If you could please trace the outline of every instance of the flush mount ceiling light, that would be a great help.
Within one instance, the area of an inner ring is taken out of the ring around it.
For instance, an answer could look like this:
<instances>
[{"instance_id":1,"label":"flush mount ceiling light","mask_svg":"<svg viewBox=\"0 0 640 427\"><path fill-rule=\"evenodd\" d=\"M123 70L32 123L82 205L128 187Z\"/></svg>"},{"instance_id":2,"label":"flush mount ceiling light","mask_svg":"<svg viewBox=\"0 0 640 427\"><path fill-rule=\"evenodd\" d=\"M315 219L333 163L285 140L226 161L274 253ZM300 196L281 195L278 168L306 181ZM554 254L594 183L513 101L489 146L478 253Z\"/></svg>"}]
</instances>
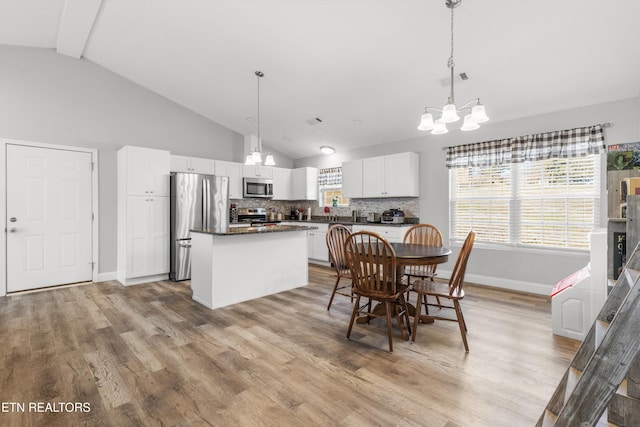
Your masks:
<instances>
[{"instance_id":1,"label":"flush mount ceiling light","mask_svg":"<svg viewBox=\"0 0 640 427\"><path fill-rule=\"evenodd\" d=\"M335 153L335 149L333 147L329 146L321 146L320 149L323 154L328 155Z\"/></svg>"},{"instance_id":2,"label":"flush mount ceiling light","mask_svg":"<svg viewBox=\"0 0 640 427\"><path fill-rule=\"evenodd\" d=\"M480 123L487 122L489 119L486 114L484 106L478 98L469 102L458 108L455 104L454 95L454 33L453 29L454 19L454 8L460 5L462 0L446 0L446 5L451 11L451 50L447 65L450 70L450 95L446 105L441 109L430 107L425 107L425 112L422 114L418 130L429 131L433 134L444 134L448 132L446 124L458 121L460 118L457 113L468 112L464 117L463 125L460 129L464 131L474 130L478 128ZM440 117L434 120L432 112L440 112Z\"/></svg>"},{"instance_id":3,"label":"flush mount ceiling light","mask_svg":"<svg viewBox=\"0 0 640 427\"><path fill-rule=\"evenodd\" d=\"M257 165L262 164L262 158L263 154L262 149L262 142L260 134L260 78L264 77L264 73L260 71L255 71L255 75L257 76L257 144L251 152L247 155L245 163L247 165ZM273 155L269 153L265 153L264 166L275 166L275 161Z\"/></svg>"}]
</instances>

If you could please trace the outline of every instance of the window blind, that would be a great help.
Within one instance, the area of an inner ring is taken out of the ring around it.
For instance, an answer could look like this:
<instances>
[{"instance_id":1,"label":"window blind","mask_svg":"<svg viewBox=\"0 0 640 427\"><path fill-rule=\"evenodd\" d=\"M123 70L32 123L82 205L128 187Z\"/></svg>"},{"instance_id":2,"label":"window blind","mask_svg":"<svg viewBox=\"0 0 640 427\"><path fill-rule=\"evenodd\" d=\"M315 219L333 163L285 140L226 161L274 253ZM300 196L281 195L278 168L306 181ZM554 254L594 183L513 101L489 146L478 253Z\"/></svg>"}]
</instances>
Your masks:
<instances>
[{"instance_id":1,"label":"window blind","mask_svg":"<svg viewBox=\"0 0 640 427\"><path fill-rule=\"evenodd\" d=\"M476 242L527 247L589 249L588 234L599 221L600 155L588 155L583 157L558 158L480 167L462 167L450 169L450 195L451 241L461 243L470 229L476 231Z\"/></svg>"}]
</instances>

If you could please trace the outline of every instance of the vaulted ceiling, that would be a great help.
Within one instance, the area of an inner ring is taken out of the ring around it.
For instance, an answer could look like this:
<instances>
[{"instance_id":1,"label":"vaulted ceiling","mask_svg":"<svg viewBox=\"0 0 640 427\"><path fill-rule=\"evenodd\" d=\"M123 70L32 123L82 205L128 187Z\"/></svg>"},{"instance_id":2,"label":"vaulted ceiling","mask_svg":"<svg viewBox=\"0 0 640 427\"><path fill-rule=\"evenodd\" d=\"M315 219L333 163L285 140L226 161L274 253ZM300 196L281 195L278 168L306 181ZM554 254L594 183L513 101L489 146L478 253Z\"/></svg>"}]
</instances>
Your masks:
<instances>
[{"instance_id":1,"label":"vaulted ceiling","mask_svg":"<svg viewBox=\"0 0 640 427\"><path fill-rule=\"evenodd\" d=\"M449 93L447 60L450 52L450 10L439 0L0 0L0 44L53 48L61 54L87 59L240 133L256 133L257 105L257 70L261 70L261 133L265 143L295 159L319 154L319 145L330 145L342 150L425 135L415 128L425 106L442 107ZM455 11L455 73L467 73L469 81L456 80L455 91L457 105L479 97L495 122L640 96L640 0L464 0Z\"/></svg>"}]
</instances>

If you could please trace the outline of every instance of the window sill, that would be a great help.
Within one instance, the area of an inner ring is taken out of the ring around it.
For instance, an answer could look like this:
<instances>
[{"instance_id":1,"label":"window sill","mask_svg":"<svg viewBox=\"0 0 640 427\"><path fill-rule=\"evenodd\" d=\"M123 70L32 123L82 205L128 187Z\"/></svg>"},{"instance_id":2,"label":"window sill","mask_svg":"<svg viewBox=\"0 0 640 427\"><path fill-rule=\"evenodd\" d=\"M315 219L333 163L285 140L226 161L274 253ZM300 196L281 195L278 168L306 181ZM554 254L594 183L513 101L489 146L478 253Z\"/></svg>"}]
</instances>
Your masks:
<instances>
[{"instance_id":1,"label":"window sill","mask_svg":"<svg viewBox=\"0 0 640 427\"><path fill-rule=\"evenodd\" d=\"M500 251L508 252L525 253L549 256L558 256L583 257L590 254L589 250L572 249L550 248L537 248L512 245L503 245L484 243L474 243L474 248L485 250ZM449 248L462 248L462 242L449 242Z\"/></svg>"}]
</instances>

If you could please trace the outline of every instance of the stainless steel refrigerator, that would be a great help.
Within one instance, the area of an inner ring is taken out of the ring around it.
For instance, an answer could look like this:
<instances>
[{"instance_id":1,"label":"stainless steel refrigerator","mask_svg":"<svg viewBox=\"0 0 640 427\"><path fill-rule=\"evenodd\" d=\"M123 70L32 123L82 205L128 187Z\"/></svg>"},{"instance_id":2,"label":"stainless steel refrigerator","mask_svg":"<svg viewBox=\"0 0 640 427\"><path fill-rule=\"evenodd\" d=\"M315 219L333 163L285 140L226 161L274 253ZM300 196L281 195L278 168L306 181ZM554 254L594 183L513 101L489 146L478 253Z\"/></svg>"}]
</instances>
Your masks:
<instances>
[{"instance_id":1,"label":"stainless steel refrigerator","mask_svg":"<svg viewBox=\"0 0 640 427\"><path fill-rule=\"evenodd\" d=\"M170 279L175 281L188 280L191 275L191 243L190 230L196 228L202 228L214 231L226 231L229 221L229 178L225 176L220 176L185 173L172 173L170 180L171 195L170 200Z\"/></svg>"}]
</instances>

